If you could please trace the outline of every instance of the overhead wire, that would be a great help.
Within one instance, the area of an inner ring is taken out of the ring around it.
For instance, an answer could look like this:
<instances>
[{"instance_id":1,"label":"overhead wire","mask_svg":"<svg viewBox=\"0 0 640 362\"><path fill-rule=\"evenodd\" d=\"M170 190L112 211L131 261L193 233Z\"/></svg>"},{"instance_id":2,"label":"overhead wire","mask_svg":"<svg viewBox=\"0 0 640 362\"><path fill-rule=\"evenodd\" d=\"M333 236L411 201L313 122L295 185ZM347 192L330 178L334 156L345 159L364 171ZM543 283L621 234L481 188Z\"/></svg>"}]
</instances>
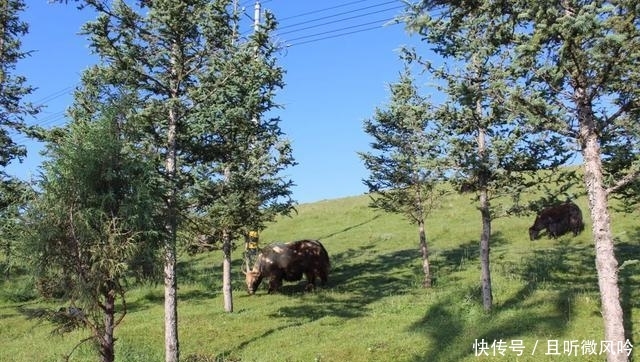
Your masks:
<instances>
[{"instance_id":1,"label":"overhead wire","mask_svg":"<svg viewBox=\"0 0 640 362\"><path fill-rule=\"evenodd\" d=\"M343 27L338 29L334 29L326 31L319 33L302 36L288 40L291 42L294 42L298 40L305 39L328 34L342 31L360 27L374 24L378 24L378 26L370 28L373 29L380 28L383 23L394 19L392 18L388 18L386 19L382 19L369 22L360 24ZM296 43L299 44L301 43Z\"/></svg>"},{"instance_id":2,"label":"overhead wire","mask_svg":"<svg viewBox=\"0 0 640 362\"><path fill-rule=\"evenodd\" d=\"M281 18L280 21L284 21L296 18L319 13L335 9L348 6L359 3L365 2L371 0L357 0L359 1L354 1L347 3L334 6L322 9L315 10L308 12L295 15L287 17Z\"/></svg>"},{"instance_id":3,"label":"overhead wire","mask_svg":"<svg viewBox=\"0 0 640 362\"><path fill-rule=\"evenodd\" d=\"M280 30L301 25L302 25L327 19L343 15L351 14L357 12L374 8L386 5L393 3L398 3L398 0L389 1L369 6L334 14L321 17L306 21L280 27ZM396 8L403 7L401 6L397 6L390 9L386 9L378 12L391 10ZM369 14L362 14L363 16ZM349 17L344 20L349 19ZM372 14L376 12L370 13Z\"/></svg>"},{"instance_id":4,"label":"overhead wire","mask_svg":"<svg viewBox=\"0 0 640 362\"><path fill-rule=\"evenodd\" d=\"M333 29L318 31L311 34L303 34L307 30L320 28L326 26L364 18L369 16L399 9L405 5L399 5L383 9L357 14L359 12L391 4L405 4L398 0L392 0L355 8L283 26L277 30L291 29L285 32L277 33L276 36L301 34L296 37L285 39L288 48L304 44L312 43L324 40L337 38L382 28L385 25L393 25L397 23L388 23L395 18L391 16L382 19L344 26ZM282 18L280 21L285 21L323 13L363 3L371 0L357 0L346 3L310 11ZM64 119L66 111L59 111L42 118L37 118L37 125L42 126L53 125ZM45 105L53 100L68 94L76 86L67 86L40 99L33 103ZM332 20L313 25L307 25L318 22L350 14L356 14L351 16ZM244 7L256 1L248 0L239 5ZM262 0L262 5L274 0ZM295 26L304 26L294 30ZM368 25L380 24L374 27ZM254 19L245 13L249 18Z\"/></svg>"},{"instance_id":5,"label":"overhead wire","mask_svg":"<svg viewBox=\"0 0 640 362\"><path fill-rule=\"evenodd\" d=\"M287 48L299 45L313 43L319 41L341 37L373 30L379 29L386 25L396 25L397 23L390 23L397 15L392 15L380 20L363 22L348 25L327 30L318 31L311 34L303 34L307 30L319 28L330 25L349 22L353 23L353 19L360 19L364 20L372 15L379 14L396 10L403 8L405 4L397 0L386 1L370 5L357 7L357 8L328 15L279 27L278 31L284 29L295 28L284 32L276 32L276 35L285 38L283 41ZM364 2L364 0L350 2L350 3L312 11L288 17L282 19L292 19L301 17L308 14L315 14ZM398 5L379 10L372 11L361 13L364 11L390 4L398 4ZM324 22L319 24L309 25L316 22L350 14L357 14ZM370 26L364 29L352 30L374 24L378 23L378 26ZM300 36L286 39L283 35L291 36L300 34ZM331 33L333 35L324 36Z\"/></svg>"},{"instance_id":6,"label":"overhead wire","mask_svg":"<svg viewBox=\"0 0 640 362\"><path fill-rule=\"evenodd\" d=\"M379 29L383 26L380 25L363 29L348 32L319 38L301 42L299 42L288 45L288 48L305 44L317 42L323 40L336 38L350 35L367 31L370 31ZM393 25L397 25L395 24L390 24Z\"/></svg>"},{"instance_id":7,"label":"overhead wire","mask_svg":"<svg viewBox=\"0 0 640 362\"><path fill-rule=\"evenodd\" d=\"M296 32L315 28L323 26L337 23L342 22L346 20L351 20L361 18L367 16L398 9L401 7L396 7L379 10L374 11L362 14L352 16L339 19L326 22L319 24L309 26L302 28L291 30L283 32L277 34L281 36L287 34Z\"/></svg>"}]
</instances>

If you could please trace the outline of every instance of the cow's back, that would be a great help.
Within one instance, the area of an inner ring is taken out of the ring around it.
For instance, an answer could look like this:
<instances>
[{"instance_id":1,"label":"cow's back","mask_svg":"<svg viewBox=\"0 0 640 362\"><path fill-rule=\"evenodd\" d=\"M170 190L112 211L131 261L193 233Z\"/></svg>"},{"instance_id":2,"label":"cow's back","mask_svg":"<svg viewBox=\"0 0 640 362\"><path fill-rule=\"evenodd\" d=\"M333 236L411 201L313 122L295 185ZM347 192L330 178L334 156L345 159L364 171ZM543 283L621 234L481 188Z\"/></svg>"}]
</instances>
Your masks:
<instances>
[{"instance_id":1,"label":"cow's back","mask_svg":"<svg viewBox=\"0 0 640 362\"><path fill-rule=\"evenodd\" d=\"M265 275L269 275L276 271L285 267L291 258L291 251L285 243L272 243L263 248L257 258L254 269Z\"/></svg>"},{"instance_id":2,"label":"cow's back","mask_svg":"<svg viewBox=\"0 0 640 362\"><path fill-rule=\"evenodd\" d=\"M537 216L533 225L530 229L530 235L538 236L538 232L546 228L552 237L556 237L565 233L571 230L575 236L585 228L582 219L582 214L580 209L574 202L567 202L562 204L543 209ZM532 240L537 237L531 237Z\"/></svg>"},{"instance_id":3,"label":"cow's back","mask_svg":"<svg viewBox=\"0 0 640 362\"><path fill-rule=\"evenodd\" d=\"M328 253L322 244L317 240L311 240L308 239L291 242L287 244L291 250L292 256L297 262L289 266L286 277L287 280L297 280L302 274L306 274L312 278L319 277L326 284L330 267L330 263Z\"/></svg>"}]
</instances>

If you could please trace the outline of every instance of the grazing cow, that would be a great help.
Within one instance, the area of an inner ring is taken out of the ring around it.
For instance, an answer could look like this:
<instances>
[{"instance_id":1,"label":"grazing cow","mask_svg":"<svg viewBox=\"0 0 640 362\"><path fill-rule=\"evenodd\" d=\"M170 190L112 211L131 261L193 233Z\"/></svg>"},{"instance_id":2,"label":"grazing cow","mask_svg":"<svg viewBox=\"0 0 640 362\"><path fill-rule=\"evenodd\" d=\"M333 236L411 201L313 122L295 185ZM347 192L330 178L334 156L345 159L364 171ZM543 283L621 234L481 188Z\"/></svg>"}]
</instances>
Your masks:
<instances>
[{"instance_id":1,"label":"grazing cow","mask_svg":"<svg viewBox=\"0 0 640 362\"><path fill-rule=\"evenodd\" d=\"M555 238L570 231L576 236L584 230L584 225L581 211L577 205L571 202L566 203L544 209L537 216L533 225L529 229L530 240L538 239L540 231L546 229L549 236Z\"/></svg>"},{"instance_id":2,"label":"grazing cow","mask_svg":"<svg viewBox=\"0 0 640 362\"><path fill-rule=\"evenodd\" d=\"M245 271L247 287L250 295L255 293L263 278L269 278L268 293L277 291L282 284L282 280L289 281L297 281L302 279L303 273L306 277L308 283L305 290L314 290L316 278L320 279L323 285L326 284L330 267L330 263L327 251L318 240L301 240L292 242L271 244L262 249L251 271Z\"/></svg>"}]
</instances>

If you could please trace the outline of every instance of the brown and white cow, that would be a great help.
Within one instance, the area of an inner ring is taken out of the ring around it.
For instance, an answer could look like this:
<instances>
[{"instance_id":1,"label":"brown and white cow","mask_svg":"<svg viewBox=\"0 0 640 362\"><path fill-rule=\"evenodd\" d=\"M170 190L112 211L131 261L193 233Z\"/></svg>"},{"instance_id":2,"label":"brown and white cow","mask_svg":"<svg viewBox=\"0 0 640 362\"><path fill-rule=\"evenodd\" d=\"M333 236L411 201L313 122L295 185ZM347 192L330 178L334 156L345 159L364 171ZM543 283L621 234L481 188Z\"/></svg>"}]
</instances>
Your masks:
<instances>
[{"instance_id":1,"label":"brown and white cow","mask_svg":"<svg viewBox=\"0 0 640 362\"><path fill-rule=\"evenodd\" d=\"M254 294L264 278L269 279L268 293L277 291L281 286L283 281L300 281L305 274L307 281L306 290L311 290L315 288L317 278L319 278L322 284L326 284L330 267L329 255L323 245L317 240L300 240L287 243L277 243L269 245L262 249L251 271L245 271L247 287L249 294Z\"/></svg>"},{"instance_id":2,"label":"brown and white cow","mask_svg":"<svg viewBox=\"0 0 640 362\"><path fill-rule=\"evenodd\" d=\"M533 225L529 229L530 240L538 239L540 231L546 229L549 236L555 238L570 231L576 236L585 229L580 208L574 202L567 202L562 204L544 209L538 214Z\"/></svg>"}]
</instances>

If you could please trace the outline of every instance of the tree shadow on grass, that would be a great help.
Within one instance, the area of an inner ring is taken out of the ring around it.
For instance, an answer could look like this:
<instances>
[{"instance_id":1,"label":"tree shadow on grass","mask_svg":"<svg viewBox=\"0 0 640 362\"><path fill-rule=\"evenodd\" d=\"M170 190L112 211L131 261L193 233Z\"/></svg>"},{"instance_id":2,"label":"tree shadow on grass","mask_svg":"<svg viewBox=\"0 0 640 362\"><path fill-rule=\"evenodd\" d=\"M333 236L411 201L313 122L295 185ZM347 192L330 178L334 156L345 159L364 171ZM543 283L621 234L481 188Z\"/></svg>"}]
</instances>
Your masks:
<instances>
[{"instance_id":1,"label":"tree shadow on grass","mask_svg":"<svg viewBox=\"0 0 640 362\"><path fill-rule=\"evenodd\" d=\"M598 293L594 261L593 248L587 245L574 245L567 239L561 239L554 248L536 251L532 256L526 256L520 259L519 263L511 268L511 272L515 273L519 278L525 282L523 287L515 294L498 307L504 309L518 308L524 300L528 298L539 289L544 288L567 293L567 297L571 297L577 293Z\"/></svg>"},{"instance_id":2,"label":"tree shadow on grass","mask_svg":"<svg viewBox=\"0 0 640 362\"><path fill-rule=\"evenodd\" d=\"M456 361L475 354L479 351L473 348L475 341L485 341L489 346L495 341L504 341L509 342L536 331L549 335L560 335L567 329L567 321L573 319L575 294L580 293L597 293L597 281L595 277L593 251L591 247L583 245L573 245L566 239L560 240L557 247L522 258L512 271L524 284L520 289L504 302L494 305L493 312L486 314L482 312L480 290L478 286L452 292L428 309L424 317L409 329L414 332L425 334L436 346L428 350L422 355L416 356L415 361ZM446 258L442 261L453 267L460 265L460 259L456 257ZM535 292L542 289L549 290L549 297L533 298ZM457 256L462 252L454 250L447 255ZM459 346L467 346L470 348L461 350ZM524 346L530 352L533 346ZM516 354L512 351L511 357L515 358Z\"/></svg>"},{"instance_id":3,"label":"tree shadow on grass","mask_svg":"<svg viewBox=\"0 0 640 362\"><path fill-rule=\"evenodd\" d=\"M563 311L571 308L566 305L568 299L562 292L552 301L556 306L556 313L551 314L543 307L549 301L522 302L520 308L507 311L497 307L492 313L486 314L481 313L481 301L458 292L451 294L427 310L424 317L409 328L412 332L425 334L434 346L425 351L424 354L415 356L413 361L458 361L469 356L478 356L481 350L473 347L478 343L486 342L489 347L496 341L503 341L508 344L514 339L521 339L523 334L529 333L533 330L539 330L552 335L562 333L566 327ZM530 353L531 346L525 346L525 353ZM516 354L509 355L508 350L505 361L510 357L515 358ZM467 291L472 294L476 291Z\"/></svg>"},{"instance_id":4,"label":"tree shadow on grass","mask_svg":"<svg viewBox=\"0 0 640 362\"><path fill-rule=\"evenodd\" d=\"M454 275L455 272L463 271L472 266L475 267L479 264L480 250L480 245L479 240L471 240L461 244L454 248L434 252L430 257L430 265L433 273L432 277L434 286L438 284L440 279L444 283L454 282L458 279ZM490 243L492 248L508 244L509 241L505 239L502 233L498 231L491 235Z\"/></svg>"},{"instance_id":5,"label":"tree shadow on grass","mask_svg":"<svg viewBox=\"0 0 640 362\"><path fill-rule=\"evenodd\" d=\"M330 233L326 235L319 237L320 240L325 239L331 238L332 237L346 232L356 228L370 223L381 216L380 214L374 216L370 219L354 225L350 226L338 231Z\"/></svg>"}]
</instances>

